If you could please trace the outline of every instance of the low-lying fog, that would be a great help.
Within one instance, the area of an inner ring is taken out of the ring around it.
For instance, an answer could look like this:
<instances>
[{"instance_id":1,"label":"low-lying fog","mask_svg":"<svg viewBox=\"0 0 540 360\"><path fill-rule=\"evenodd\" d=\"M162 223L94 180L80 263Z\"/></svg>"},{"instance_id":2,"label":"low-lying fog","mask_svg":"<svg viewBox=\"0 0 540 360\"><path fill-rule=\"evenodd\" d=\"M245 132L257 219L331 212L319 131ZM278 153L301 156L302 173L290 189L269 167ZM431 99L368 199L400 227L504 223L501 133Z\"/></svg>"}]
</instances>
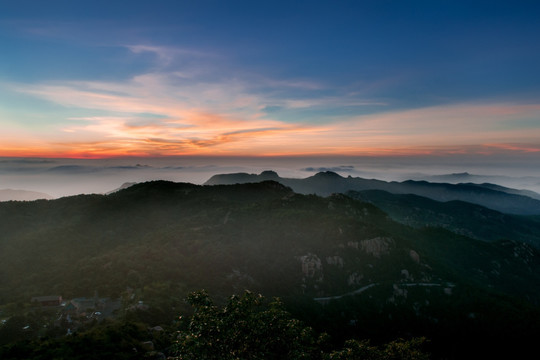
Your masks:
<instances>
[{"instance_id":1,"label":"low-lying fog","mask_svg":"<svg viewBox=\"0 0 540 360\"><path fill-rule=\"evenodd\" d=\"M321 171L333 171L343 176L374 178L389 181L401 181L409 179L451 183L468 182L480 183L489 182L509 187L540 192L540 167L531 165L530 159L523 161L512 160L493 162L480 158L464 158L358 157L306 157L226 158L176 157L170 158L83 159L0 158L0 189L13 189L43 192L53 197L59 197L84 193L106 193L115 189L127 182L140 182L154 180L165 180L202 184L214 174L239 172L256 173L266 170L275 170L281 177L304 178Z\"/></svg>"}]
</instances>

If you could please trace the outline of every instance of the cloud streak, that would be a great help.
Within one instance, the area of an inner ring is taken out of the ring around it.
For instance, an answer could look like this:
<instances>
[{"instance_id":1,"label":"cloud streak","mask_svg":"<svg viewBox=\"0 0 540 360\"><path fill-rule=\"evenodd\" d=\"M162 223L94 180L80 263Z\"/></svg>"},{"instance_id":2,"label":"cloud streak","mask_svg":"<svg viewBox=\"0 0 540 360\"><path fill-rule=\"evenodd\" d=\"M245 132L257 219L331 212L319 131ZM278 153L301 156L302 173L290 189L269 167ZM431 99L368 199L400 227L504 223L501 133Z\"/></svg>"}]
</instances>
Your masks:
<instances>
[{"instance_id":1,"label":"cloud streak","mask_svg":"<svg viewBox=\"0 0 540 360\"><path fill-rule=\"evenodd\" d=\"M319 154L374 155L448 153L533 152L539 149L540 125L530 119L540 119L540 103L523 104L515 102L497 103L484 102L443 105L404 110L392 109L391 103L365 97L365 93L342 92L318 82L302 79L285 80L238 72L216 76L219 66L210 70L195 65L197 59L215 59L215 55L188 49L149 45L123 45L134 55L150 54L154 56L155 69L123 80L113 81L50 81L31 84L17 83L5 84L8 90L26 96L46 101L61 107L67 116L49 125L42 138L26 142L24 132L33 133L22 125L10 126L0 138L4 144L3 155L28 154L47 156L56 153L62 156L179 155L191 154L238 155L315 155ZM15 133L20 134L17 145L8 138ZM296 97L290 96L292 88Z\"/></svg>"}]
</instances>

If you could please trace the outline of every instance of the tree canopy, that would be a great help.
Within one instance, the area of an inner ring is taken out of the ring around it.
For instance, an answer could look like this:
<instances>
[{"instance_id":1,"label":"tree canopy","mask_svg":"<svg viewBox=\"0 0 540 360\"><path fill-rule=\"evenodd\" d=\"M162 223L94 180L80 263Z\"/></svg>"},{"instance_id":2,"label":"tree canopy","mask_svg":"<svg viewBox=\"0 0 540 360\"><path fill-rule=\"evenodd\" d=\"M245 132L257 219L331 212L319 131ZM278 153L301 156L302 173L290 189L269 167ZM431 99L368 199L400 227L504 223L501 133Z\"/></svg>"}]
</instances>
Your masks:
<instances>
[{"instance_id":1,"label":"tree canopy","mask_svg":"<svg viewBox=\"0 0 540 360\"><path fill-rule=\"evenodd\" d=\"M194 310L193 316L182 320L186 328L179 331L174 353L177 360L214 359L238 360L307 359L334 360L349 359L398 360L426 360L429 356L420 350L425 338L415 338L408 341L396 340L381 347L373 346L366 340L348 340L341 350L331 350L328 335L324 333L317 335L312 328L306 326L287 312L279 299L267 302L263 296L247 291L241 296L233 295L224 306L217 306L205 291L191 293L188 299Z\"/></svg>"}]
</instances>

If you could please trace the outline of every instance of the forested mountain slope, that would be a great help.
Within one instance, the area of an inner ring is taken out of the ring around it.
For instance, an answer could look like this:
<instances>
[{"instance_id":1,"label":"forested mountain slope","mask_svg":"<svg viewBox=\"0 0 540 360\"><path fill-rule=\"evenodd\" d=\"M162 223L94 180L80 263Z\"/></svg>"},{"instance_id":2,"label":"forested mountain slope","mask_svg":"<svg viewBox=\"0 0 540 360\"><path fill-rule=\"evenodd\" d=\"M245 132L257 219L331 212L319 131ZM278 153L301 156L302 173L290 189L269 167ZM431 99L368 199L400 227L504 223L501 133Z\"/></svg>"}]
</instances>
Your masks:
<instances>
[{"instance_id":1,"label":"forested mountain slope","mask_svg":"<svg viewBox=\"0 0 540 360\"><path fill-rule=\"evenodd\" d=\"M535 248L510 236L504 241L480 241L439 228L413 228L398 223L372 204L340 194L325 197L296 194L291 189L273 181L236 185L199 186L191 184L157 181L138 184L109 195L83 195L46 201L0 203L0 304L28 301L33 295L60 294L66 298L95 294L116 297L133 288L145 302L167 306L169 298L183 298L189 291L205 288L219 299L248 289L270 296L281 296L295 314L338 336L360 336L386 340L400 336L431 334L438 347L444 345L450 335L465 343L473 333L479 344L503 335L512 341L525 341L538 330L537 304L540 299L540 255Z\"/></svg>"},{"instance_id":2,"label":"forested mountain slope","mask_svg":"<svg viewBox=\"0 0 540 360\"><path fill-rule=\"evenodd\" d=\"M401 223L417 228L428 227L440 227L473 238L486 241L497 241L505 239L517 240L527 243L536 248L540 248L540 221L535 217L506 214L478 205L458 200L442 202L411 194L394 194L379 190L367 190L359 192L351 191L346 193L349 197L371 203L388 213L393 219Z\"/></svg>"}]
</instances>

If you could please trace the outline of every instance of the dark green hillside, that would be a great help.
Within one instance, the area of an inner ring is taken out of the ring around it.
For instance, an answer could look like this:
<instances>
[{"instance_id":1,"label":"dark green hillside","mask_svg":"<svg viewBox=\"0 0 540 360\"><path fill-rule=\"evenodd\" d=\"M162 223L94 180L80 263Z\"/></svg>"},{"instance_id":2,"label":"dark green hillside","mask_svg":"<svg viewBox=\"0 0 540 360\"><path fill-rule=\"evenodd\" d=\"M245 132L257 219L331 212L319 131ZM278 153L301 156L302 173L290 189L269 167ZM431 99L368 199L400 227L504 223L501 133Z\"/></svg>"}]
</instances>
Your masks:
<instances>
[{"instance_id":1,"label":"dark green hillside","mask_svg":"<svg viewBox=\"0 0 540 360\"><path fill-rule=\"evenodd\" d=\"M440 202L413 194L392 194L388 192L376 190L368 190L359 192L351 191L347 195L359 200L372 203L389 214L394 220L413 227L420 228L428 226L435 227L441 227L460 234L473 238L486 241L495 241L509 239L525 242L536 248L540 248L540 223L532 217L505 214L475 204L459 201Z\"/></svg>"},{"instance_id":2,"label":"dark green hillside","mask_svg":"<svg viewBox=\"0 0 540 360\"><path fill-rule=\"evenodd\" d=\"M332 250L336 246L341 226L340 241L353 241L359 236L374 237L380 233L375 223L385 220L385 216L369 204L360 207L349 198L324 199L313 196L294 195L290 189L273 182L235 186L202 187L189 184L177 184L165 182L154 182L134 186L109 196L80 196L30 203L13 202L0 204L2 273L6 275L1 294L3 301L21 300L43 293L60 293L72 296L79 294L92 294L96 289L101 293L119 294L128 286L135 287L157 280L170 280L187 285L191 288L206 287L222 287L227 295L232 288L228 284L238 287L238 278L248 282L245 286L273 286L282 293L287 292L301 280L301 265L298 257L317 249L333 255ZM370 210L372 221L356 221L365 208ZM337 211L328 211L331 206L338 206ZM288 279L295 284L286 284L282 279ZM297 276L289 276L293 268ZM258 273L262 278L254 277Z\"/></svg>"},{"instance_id":3,"label":"dark green hillside","mask_svg":"<svg viewBox=\"0 0 540 360\"><path fill-rule=\"evenodd\" d=\"M480 348L489 339L505 337L511 346L526 344L539 330L540 318L537 307L540 296L539 251L520 241L480 241L438 228L415 229L394 221L372 204L339 194L326 197L296 194L291 189L273 181L238 185L199 186L191 184L157 181L138 184L109 195L83 195L48 201L0 203L0 303L6 309L22 308L34 296L58 294L67 299L86 296L122 297L125 307L142 300L150 308L137 315L152 325L169 323L185 306L181 301L191 290L207 289L220 303L230 295L248 289L269 296L281 296L292 313L320 331L328 331L336 342L355 336L383 343L399 337L426 336L433 341L433 352L442 356L452 340L462 351L472 335L477 337Z\"/></svg>"}]
</instances>

